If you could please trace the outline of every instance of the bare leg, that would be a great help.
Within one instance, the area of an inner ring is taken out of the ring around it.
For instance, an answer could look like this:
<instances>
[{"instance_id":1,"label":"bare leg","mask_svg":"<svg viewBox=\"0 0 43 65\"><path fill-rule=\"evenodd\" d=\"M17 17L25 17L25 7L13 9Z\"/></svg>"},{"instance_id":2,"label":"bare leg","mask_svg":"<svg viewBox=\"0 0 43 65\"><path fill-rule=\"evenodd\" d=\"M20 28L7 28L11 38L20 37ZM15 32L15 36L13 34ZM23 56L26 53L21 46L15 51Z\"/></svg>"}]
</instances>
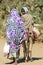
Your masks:
<instances>
[{"instance_id":1,"label":"bare leg","mask_svg":"<svg viewBox=\"0 0 43 65\"><path fill-rule=\"evenodd\" d=\"M15 64L16 65L17 65L17 59L15 58L13 58L13 60Z\"/></svg>"},{"instance_id":2,"label":"bare leg","mask_svg":"<svg viewBox=\"0 0 43 65\"><path fill-rule=\"evenodd\" d=\"M17 65L17 59L15 57L15 65Z\"/></svg>"}]
</instances>

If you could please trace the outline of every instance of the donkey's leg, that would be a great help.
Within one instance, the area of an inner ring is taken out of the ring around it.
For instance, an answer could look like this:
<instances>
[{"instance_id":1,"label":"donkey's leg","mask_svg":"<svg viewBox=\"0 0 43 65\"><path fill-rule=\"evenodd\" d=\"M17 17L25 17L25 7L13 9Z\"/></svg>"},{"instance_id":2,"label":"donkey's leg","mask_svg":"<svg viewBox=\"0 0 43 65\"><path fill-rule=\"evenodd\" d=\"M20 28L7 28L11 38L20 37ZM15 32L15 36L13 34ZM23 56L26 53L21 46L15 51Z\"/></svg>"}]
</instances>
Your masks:
<instances>
[{"instance_id":1,"label":"donkey's leg","mask_svg":"<svg viewBox=\"0 0 43 65\"><path fill-rule=\"evenodd\" d=\"M29 48L30 60L32 60L32 50L33 44L32 37L29 37Z\"/></svg>"},{"instance_id":2,"label":"donkey's leg","mask_svg":"<svg viewBox=\"0 0 43 65\"><path fill-rule=\"evenodd\" d=\"M25 41L26 50L25 54L26 52L25 61L28 61L28 50L29 52L28 47L28 37Z\"/></svg>"},{"instance_id":3,"label":"donkey's leg","mask_svg":"<svg viewBox=\"0 0 43 65\"><path fill-rule=\"evenodd\" d=\"M23 45L24 57L25 61L27 61L28 55L28 35L26 35L26 37L23 43Z\"/></svg>"},{"instance_id":4,"label":"donkey's leg","mask_svg":"<svg viewBox=\"0 0 43 65\"><path fill-rule=\"evenodd\" d=\"M25 61L26 53L26 48L25 41L23 41L23 49L24 59Z\"/></svg>"},{"instance_id":5,"label":"donkey's leg","mask_svg":"<svg viewBox=\"0 0 43 65\"><path fill-rule=\"evenodd\" d=\"M29 49L29 45L30 45L28 41L27 47L28 45L28 49L26 50L28 50L27 54L28 58L26 59L30 60L29 52L30 54Z\"/></svg>"}]
</instances>

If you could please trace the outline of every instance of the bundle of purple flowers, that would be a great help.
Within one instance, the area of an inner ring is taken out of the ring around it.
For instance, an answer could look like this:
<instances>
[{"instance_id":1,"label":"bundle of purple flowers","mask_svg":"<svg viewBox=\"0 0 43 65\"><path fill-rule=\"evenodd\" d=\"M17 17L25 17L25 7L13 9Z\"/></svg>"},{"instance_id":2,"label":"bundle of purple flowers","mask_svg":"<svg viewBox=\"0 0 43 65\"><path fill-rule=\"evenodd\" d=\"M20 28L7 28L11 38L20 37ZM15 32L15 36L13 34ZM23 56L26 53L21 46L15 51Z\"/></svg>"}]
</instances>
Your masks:
<instances>
[{"instance_id":1,"label":"bundle of purple flowers","mask_svg":"<svg viewBox=\"0 0 43 65\"><path fill-rule=\"evenodd\" d=\"M24 24L20 16L19 15L17 10L13 8L11 11L11 13L10 16L8 17L8 20L7 20L7 25L6 25L6 38L8 43L10 42L13 42L16 45L14 46L16 49L19 49L21 43L24 40L25 37L25 27L24 27ZM16 46L16 47L15 46Z\"/></svg>"}]
</instances>

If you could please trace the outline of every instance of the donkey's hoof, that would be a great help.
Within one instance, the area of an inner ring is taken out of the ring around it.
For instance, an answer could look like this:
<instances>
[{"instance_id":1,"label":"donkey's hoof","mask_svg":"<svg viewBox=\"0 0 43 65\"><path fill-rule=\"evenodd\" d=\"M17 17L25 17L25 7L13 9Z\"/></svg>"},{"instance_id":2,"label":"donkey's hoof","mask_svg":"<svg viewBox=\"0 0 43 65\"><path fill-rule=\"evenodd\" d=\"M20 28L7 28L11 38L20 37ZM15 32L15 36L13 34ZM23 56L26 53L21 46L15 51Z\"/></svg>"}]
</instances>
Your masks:
<instances>
[{"instance_id":1,"label":"donkey's hoof","mask_svg":"<svg viewBox=\"0 0 43 65\"><path fill-rule=\"evenodd\" d=\"M34 59L30 59L31 63L33 60Z\"/></svg>"},{"instance_id":2,"label":"donkey's hoof","mask_svg":"<svg viewBox=\"0 0 43 65\"><path fill-rule=\"evenodd\" d=\"M28 62L28 58L26 56L25 61L26 62Z\"/></svg>"}]
</instances>

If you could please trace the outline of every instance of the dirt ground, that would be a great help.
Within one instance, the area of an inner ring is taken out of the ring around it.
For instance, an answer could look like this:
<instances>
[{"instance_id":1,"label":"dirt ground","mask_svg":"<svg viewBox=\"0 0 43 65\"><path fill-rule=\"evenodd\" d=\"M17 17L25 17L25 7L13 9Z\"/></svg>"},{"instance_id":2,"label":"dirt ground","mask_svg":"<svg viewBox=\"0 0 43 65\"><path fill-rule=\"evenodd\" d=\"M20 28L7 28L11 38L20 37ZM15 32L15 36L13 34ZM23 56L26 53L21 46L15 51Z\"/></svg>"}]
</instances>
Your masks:
<instances>
[{"instance_id":1,"label":"dirt ground","mask_svg":"<svg viewBox=\"0 0 43 65\"><path fill-rule=\"evenodd\" d=\"M22 50L23 48L21 46L20 58L18 65L43 65L43 43L38 43L40 42L36 43L33 45L32 54L33 61L31 62L32 61L24 62L22 58L23 58L23 51ZM14 65L16 64L12 63L11 64L12 60L10 60L5 57L4 57L3 53L3 49L5 41L5 39L0 39L0 65Z\"/></svg>"}]
</instances>

